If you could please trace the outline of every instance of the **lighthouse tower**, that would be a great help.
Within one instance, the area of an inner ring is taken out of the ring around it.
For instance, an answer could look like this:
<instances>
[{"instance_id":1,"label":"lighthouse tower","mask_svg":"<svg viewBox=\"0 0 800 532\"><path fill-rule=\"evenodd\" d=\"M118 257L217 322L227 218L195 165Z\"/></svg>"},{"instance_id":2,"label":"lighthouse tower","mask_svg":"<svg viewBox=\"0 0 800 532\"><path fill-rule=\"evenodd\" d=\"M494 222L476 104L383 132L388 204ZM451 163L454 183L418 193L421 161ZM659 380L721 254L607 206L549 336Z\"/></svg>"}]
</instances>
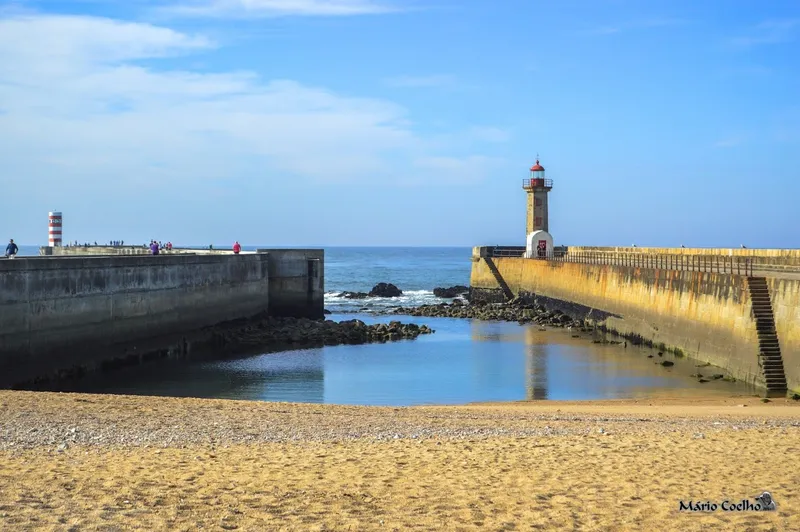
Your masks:
<instances>
[{"instance_id":1,"label":"lighthouse tower","mask_svg":"<svg viewBox=\"0 0 800 532\"><path fill-rule=\"evenodd\" d=\"M48 247L58 247L62 245L62 213L57 211L50 211L48 217Z\"/></svg>"},{"instance_id":2,"label":"lighthouse tower","mask_svg":"<svg viewBox=\"0 0 800 532\"><path fill-rule=\"evenodd\" d=\"M545 168L539 163L538 156L535 163L530 169L530 179L523 179L523 188L527 194L527 209L526 230L527 256L544 257L553 255L553 242L552 237L549 233L548 208L548 194L552 189L553 181L545 178Z\"/></svg>"}]
</instances>

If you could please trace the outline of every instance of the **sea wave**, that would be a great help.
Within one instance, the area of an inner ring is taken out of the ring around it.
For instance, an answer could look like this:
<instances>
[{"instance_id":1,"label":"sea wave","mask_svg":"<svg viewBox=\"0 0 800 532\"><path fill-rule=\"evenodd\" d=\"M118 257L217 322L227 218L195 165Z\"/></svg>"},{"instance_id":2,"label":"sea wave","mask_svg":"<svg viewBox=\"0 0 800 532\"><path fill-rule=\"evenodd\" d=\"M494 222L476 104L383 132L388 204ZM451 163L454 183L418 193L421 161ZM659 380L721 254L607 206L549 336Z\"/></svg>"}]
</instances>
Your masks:
<instances>
[{"instance_id":1,"label":"sea wave","mask_svg":"<svg viewBox=\"0 0 800 532\"><path fill-rule=\"evenodd\" d=\"M423 305L436 304L453 301L451 299L439 298L429 290L413 290L403 292L402 296L389 298L381 297L369 297L362 299L351 299L339 297L340 291L332 292L326 292L324 296L325 308L333 312L384 312L393 307L414 307Z\"/></svg>"}]
</instances>

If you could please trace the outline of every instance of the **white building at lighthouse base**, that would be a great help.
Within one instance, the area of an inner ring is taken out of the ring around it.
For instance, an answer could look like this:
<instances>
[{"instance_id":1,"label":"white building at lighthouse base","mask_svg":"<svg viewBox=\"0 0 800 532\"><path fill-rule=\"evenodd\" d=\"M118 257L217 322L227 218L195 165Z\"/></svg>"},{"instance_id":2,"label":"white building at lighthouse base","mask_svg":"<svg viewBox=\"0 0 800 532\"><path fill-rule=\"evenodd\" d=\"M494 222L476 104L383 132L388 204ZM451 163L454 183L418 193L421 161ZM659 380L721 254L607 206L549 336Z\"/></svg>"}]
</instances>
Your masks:
<instances>
[{"instance_id":1,"label":"white building at lighthouse base","mask_svg":"<svg viewBox=\"0 0 800 532\"><path fill-rule=\"evenodd\" d=\"M538 230L528 234L526 244L525 258L538 258L553 257L554 249L553 237L546 231L542 230Z\"/></svg>"}]
</instances>

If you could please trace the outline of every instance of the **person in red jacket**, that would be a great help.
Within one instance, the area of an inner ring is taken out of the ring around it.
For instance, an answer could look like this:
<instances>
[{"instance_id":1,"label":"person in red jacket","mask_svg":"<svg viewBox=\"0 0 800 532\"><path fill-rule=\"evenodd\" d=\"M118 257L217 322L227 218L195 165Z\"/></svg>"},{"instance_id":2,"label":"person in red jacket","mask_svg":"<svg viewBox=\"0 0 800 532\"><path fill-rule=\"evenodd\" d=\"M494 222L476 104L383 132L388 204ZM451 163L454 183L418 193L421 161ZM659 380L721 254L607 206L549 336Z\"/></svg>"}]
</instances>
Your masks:
<instances>
[{"instance_id":1,"label":"person in red jacket","mask_svg":"<svg viewBox=\"0 0 800 532\"><path fill-rule=\"evenodd\" d=\"M241 250L241 246L238 241L236 241L233 246L233 250L234 254L239 254Z\"/></svg>"}]
</instances>

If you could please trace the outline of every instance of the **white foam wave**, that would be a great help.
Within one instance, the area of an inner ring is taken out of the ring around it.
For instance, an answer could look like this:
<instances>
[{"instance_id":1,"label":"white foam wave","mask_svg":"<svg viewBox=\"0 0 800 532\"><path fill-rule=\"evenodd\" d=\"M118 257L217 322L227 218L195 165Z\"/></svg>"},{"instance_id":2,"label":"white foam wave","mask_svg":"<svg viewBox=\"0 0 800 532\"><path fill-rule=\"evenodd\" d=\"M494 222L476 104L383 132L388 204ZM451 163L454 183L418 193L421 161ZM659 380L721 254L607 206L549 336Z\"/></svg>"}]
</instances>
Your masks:
<instances>
[{"instance_id":1,"label":"white foam wave","mask_svg":"<svg viewBox=\"0 0 800 532\"><path fill-rule=\"evenodd\" d=\"M431 290L412 290L410 291L404 291L401 296L388 298L380 297L369 297L362 299L350 299L343 297L339 297L340 292L328 292L324 294L325 307L332 312L343 311L347 311L351 312L358 311L366 312L375 311L382 311L392 307L411 307L429 304L436 304L452 300L436 297Z\"/></svg>"}]
</instances>

